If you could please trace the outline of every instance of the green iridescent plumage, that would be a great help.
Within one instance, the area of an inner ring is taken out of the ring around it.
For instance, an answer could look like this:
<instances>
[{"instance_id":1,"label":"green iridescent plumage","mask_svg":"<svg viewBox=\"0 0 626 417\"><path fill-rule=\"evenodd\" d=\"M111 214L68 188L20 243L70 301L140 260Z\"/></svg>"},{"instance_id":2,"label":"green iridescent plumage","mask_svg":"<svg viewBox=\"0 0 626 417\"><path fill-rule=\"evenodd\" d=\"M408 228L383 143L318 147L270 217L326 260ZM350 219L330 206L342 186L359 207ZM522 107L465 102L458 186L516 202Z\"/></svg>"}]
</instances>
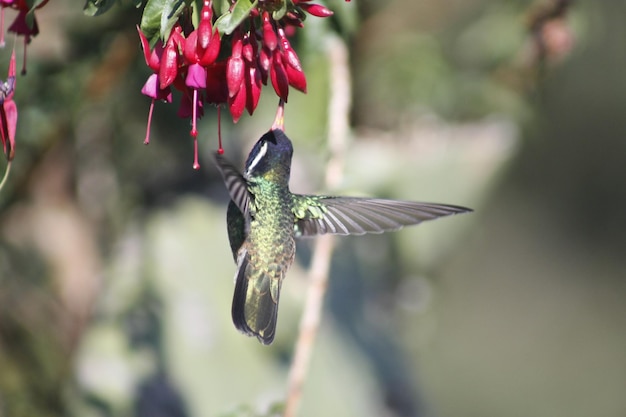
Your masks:
<instances>
[{"instance_id":1,"label":"green iridescent plumage","mask_svg":"<svg viewBox=\"0 0 626 417\"><path fill-rule=\"evenodd\" d=\"M290 139L280 130L272 130L264 135L255 145L247 159L244 174L239 173L222 155L216 155L216 161L232 199L227 210L227 222L230 245L237 265L232 313L235 326L247 335L255 336L264 344L272 343L274 337L281 284L295 257L295 237L325 234L348 235L359 235L367 233L380 233L444 216L471 211L463 207L449 205L366 198L292 194L288 186L293 149Z\"/></svg>"}]
</instances>

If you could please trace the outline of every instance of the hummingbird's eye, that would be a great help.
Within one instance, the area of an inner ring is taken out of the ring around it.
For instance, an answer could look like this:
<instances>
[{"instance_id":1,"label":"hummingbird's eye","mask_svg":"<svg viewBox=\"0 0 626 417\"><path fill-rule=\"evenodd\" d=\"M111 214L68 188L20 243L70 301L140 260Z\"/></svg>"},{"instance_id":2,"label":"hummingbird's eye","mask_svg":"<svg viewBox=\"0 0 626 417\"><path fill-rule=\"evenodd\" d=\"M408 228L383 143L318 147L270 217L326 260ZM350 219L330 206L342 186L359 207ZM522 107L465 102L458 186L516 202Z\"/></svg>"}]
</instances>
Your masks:
<instances>
[{"instance_id":1,"label":"hummingbird's eye","mask_svg":"<svg viewBox=\"0 0 626 417\"><path fill-rule=\"evenodd\" d=\"M268 143L264 140L258 151L248 166L246 170L246 174L250 174L264 157L266 155L268 147Z\"/></svg>"}]
</instances>

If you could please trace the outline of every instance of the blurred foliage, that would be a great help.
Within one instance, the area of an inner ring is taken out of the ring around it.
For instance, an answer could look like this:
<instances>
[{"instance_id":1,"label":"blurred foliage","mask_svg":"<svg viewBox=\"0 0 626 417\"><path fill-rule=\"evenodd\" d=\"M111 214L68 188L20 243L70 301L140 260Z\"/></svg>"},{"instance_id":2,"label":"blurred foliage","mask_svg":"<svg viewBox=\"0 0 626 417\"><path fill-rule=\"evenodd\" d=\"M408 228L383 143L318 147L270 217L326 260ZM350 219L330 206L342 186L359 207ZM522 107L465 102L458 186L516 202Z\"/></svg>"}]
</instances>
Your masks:
<instances>
[{"instance_id":1,"label":"blurred foliage","mask_svg":"<svg viewBox=\"0 0 626 417\"><path fill-rule=\"evenodd\" d=\"M303 398L302 415L416 416L429 415L497 417L524 415L623 416L625 379L624 242L624 98L624 4L613 2L579 2L547 32L537 32L533 22L552 1L327 1L337 13L330 21L309 20L297 43L310 85L308 94L291 96L285 124L296 146L291 188L299 192L317 192L324 170L328 73L325 38L331 28L350 44L354 83L353 137L341 192L462 204L477 208L475 215L423 225L397 234L340 240L333 263L325 317ZM188 123L176 117L176 105L157 104L150 147L142 146L149 103L139 92L147 74L135 28L142 12L124 0L99 17L86 17L73 0L56 0L38 13L41 34L30 44L28 76L19 78L15 99L20 109L17 149L11 180L0 196L0 416L279 416L306 283L310 244L300 243L298 261L285 284L276 342L268 348L237 333L229 320L233 268L223 220L227 195L209 157L216 146L216 111L208 107L200 124L202 170L192 171ZM241 161L251 143L271 124L276 99L264 96L255 119L243 118L237 126L224 123L225 148L233 161ZM552 36L547 50L538 44L545 34ZM6 67L9 50L4 50L0 67Z\"/></svg>"}]
</instances>

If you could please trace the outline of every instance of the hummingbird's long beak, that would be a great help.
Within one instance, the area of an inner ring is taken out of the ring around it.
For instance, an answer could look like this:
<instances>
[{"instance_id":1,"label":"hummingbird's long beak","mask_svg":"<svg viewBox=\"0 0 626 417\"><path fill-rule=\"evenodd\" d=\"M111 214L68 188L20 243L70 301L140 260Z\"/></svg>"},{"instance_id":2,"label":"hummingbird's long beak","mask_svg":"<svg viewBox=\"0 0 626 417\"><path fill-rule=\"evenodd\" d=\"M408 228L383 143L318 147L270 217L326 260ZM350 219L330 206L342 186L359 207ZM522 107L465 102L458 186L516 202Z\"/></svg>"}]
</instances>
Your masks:
<instances>
[{"instance_id":1,"label":"hummingbird's long beak","mask_svg":"<svg viewBox=\"0 0 626 417\"><path fill-rule=\"evenodd\" d=\"M285 103L282 97L279 101L279 103L274 121L271 130L280 130L284 132L284 105Z\"/></svg>"}]
</instances>

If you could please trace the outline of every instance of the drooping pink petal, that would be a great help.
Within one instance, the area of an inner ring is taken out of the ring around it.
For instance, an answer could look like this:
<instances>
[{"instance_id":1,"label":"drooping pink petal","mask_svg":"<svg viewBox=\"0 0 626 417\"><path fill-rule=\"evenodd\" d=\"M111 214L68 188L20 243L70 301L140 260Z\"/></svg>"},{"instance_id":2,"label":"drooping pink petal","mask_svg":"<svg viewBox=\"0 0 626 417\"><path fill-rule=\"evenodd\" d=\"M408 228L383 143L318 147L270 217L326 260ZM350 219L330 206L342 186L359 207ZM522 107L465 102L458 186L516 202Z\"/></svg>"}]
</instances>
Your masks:
<instances>
[{"instance_id":1,"label":"drooping pink petal","mask_svg":"<svg viewBox=\"0 0 626 417\"><path fill-rule=\"evenodd\" d=\"M189 34L185 40L184 44L183 53L185 60L188 64L192 64L197 63L199 59L197 51L197 40L198 40L197 36L198 34L196 29Z\"/></svg>"},{"instance_id":2,"label":"drooping pink petal","mask_svg":"<svg viewBox=\"0 0 626 417\"><path fill-rule=\"evenodd\" d=\"M148 78L141 90L142 94L152 98L152 99L156 99L160 90L159 86L158 75L156 74L151 74Z\"/></svg>"},{"instance_id":3,"label":"drooping pink petal","mask_svg":"<svg viewBox=\"0 0 626 417\"><path fill-rule=\"evenodd\" d=\"M179 74L178 68L179 64L179 51L183 48L185 39L182 35L182 29L179 25L175 25L171 32L161 57L159 72L160 89L163 89L172 84L176 79Z\"/></svg>"},{"instance_id":4,"label":"drooping pink petal","mask_svg":"<svg viewBox=\"0 0 626 417\"><path fill-rule=\"evenodd\" d=\"M17 106L13 100L5 100L0 110L0 115L2 127L1 135L2 139L4 152L8 160L11 161L15 155L15 138L17 121L18 117Z\"/></svg>"},{"instance_id":5,"label":"drooping pink petal","mask_svg":"<svg viewBox=\"0 0 626 417\"><path fill-rule=\"evenodd\" d=\"M200 65L207 66L213 64L216 60L219 54L221 45L221 41L219 33L216 29L210 41L208 46L203 54L200 59Z\"/></svg>"},{"instance_id":6,"label":"drooping pink petal","mask_svg":"<svg viewBox=\"0 0 626 417\"><path fill-rule=\"evenodd\" d=\"M173 102L172 101L172 93L170 87L166 87L165 89L160 89L159 86L160 85L159 81L158 74L153 74L149 76L146 82L142 88L141 93L153 99L159 100L163 100L169 103Z\"/></svg>"},{"instance_id":7,"label":"drooping pink petal","mask_svg":"<svg viewBox=\"0 0 626 417\"><path fill-rule=\"evenodd\" d=\"M15 50L13 50L10 59L8 73L7 72L8 77L16 77L17 73L16 72L16 65Z\"/></svg>"},{"instance_id":8,"label":"drooping pink petal","mask_svg":"<svg viewBox=\"0 0 626 417\"><path fill-rule=\"evenodd\" d=\"M202 89L206 88L207 70L201 65L197 63L189 65L185 82L186 85L194 89Z\"/></svg>"},{"instance_id":9,"label":"drooping pink petal","mask_svg":"<svg viewBox=\"0 0 626 417\"><path fill-rule=\"evenodd\" d=\"M147 39L137 24L137 30L139 35L143 53L146 65L154 71L158 71L160 66L160 57L163 51L163 46L161 40L159 40L152 51L150 49L149 43Z\"/></svg>"},{"instance_id":10,"label":"drooping pink petal","mask_svg":"<svg viewBox=\"0 0 626 417\"><path fill-rule=\"evenodd\" d=\"M160 88L163 89L167 87L173 83L178 73L178 52L176 46L168 42L168 45L166 45L161 61L159 70L159 74Z\"/></svg>"}]
</instances>

